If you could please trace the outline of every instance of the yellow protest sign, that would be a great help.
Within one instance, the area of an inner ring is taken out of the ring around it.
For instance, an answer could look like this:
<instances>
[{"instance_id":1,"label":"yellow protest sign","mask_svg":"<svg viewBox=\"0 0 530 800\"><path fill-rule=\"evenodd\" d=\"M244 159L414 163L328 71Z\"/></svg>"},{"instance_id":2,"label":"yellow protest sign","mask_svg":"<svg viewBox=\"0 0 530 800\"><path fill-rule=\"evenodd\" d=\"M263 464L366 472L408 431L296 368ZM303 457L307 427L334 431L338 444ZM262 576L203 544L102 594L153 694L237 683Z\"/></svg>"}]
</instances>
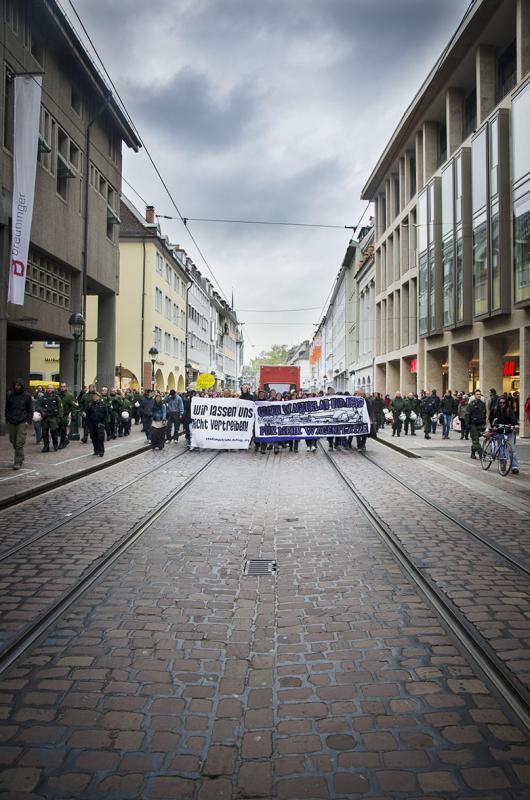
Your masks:
<instances>
[{"instance_id":1,"label":"yellow protest sign","mask_svg":"<svg viewBox=\"0 0 530 800\"><path fill-rule=\"evenodd\" d=\"M208 373L204 373L199 375L196 381L196 388L202 390L206 390L211 388L215 383L215 376Z\"/></svg>"}]
</instances>

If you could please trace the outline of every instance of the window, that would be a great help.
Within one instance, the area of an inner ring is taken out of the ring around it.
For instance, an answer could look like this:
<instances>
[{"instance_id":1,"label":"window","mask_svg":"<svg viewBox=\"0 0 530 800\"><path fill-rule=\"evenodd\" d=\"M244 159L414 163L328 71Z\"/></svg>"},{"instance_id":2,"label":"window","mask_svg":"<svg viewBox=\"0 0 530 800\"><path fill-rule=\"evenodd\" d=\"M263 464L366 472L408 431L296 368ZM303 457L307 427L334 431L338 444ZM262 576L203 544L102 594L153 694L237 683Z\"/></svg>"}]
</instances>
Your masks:
<instances>
[{"instance_id":1,"label":"window","mask_svg":"<svg viewBox=\"0 0 530 800\"><path fill-rule=\"evenodd\" d=\"M472 202L473 214L480 210L487 204L487 131L485 127L473 141L472 146Z\"/></svg>"},{"instance_id":2,"label":"window","mask_svg":"<svg viewBox=\"0 0 530 800\"><path fill-rule=\"evenodd\" d=\"M81 94L77 88L73 87L71 89L71 106L78 116L82 117L82 103Z\"/></svg>"},{"instance_id":3,"label":"window","mask_svg":"<svg viewBox=\"0 0 530 800\"><path fill-rule=\"evenodd\" d=\"M512 106L512 136L513 158L513 178L515 183L530 173L530 147L527 145L530 140L530 83L527 84L514 98Z\"/></svg>"},{"instance_id":4,"label":"window","mask_svg":"<svg viewBox=\"0 0 530 800\"><path fill-rule=\"evenodd\" d=\"M163 260L161 254L157 252L156 255L156 272L162 275L163 269Z\"/></svg>"},{"instance_id":5,"label":"window","mask_svg":"<svg viewBox=\"0 0 530 800\"><path fill-rule=\"evenodd\" d=\"M463 237L462 230L460 227L456 235L455 262L455 308L456 322L460 323L464 321L464 274L463 251Z\"/></svg>"},{"instance_id":6,"label":"window","mask_svg":"<svg viewBox=\"0 0 530 800\"><path fill-rule=\"evenodd\" d=\"M173 340L173 356L178 358L179 352L179 341L177 337L173 337L172 342Z\"/></svg>"},{"instance_id":7,"label":"window","mask_svg":"<svg viewBox=\"0 0 530 800\"><path fill-rule=\"evenodd\" d=\"M418 273L419 283L419 294L418 298L419 308L419 332L422 336L428 333L428 300L427 296L428 286L428 261L427 252L425 252L420 256Z\"/></svg>"},{"instance_id":8,"label":"window","mask_svg":"<svg viewBox=\"0 0 530 800\"><path fill-rule=\"evenodd\" d=\"M165 316L167 320L171 320L172 305L171 298L166 295L165 298Z\"/></svg>"},{"instance_id":9,"label":"window","mask_svg":"<svg viewBox=\"0 0 530 800\"><path fill-rule=\"evenodd\" d=\"M440 124L438 130L438 166L444 163L447 159L447 130L445 124Z\"/></svg>"},{"instance_id":10,"label":"window","mask_svg":"<svg viewBox=\"0 0 530 800\"><path fill-rule=\"evenodd\" d=\"M474 312L475 316L486 314L488 310L488 293L487 289L488 277L488 269L487 252L488 248L487 221L486 213L484 212L473 222L473 286Z\"/></svg>"},{"instance_id":11,"label":"window","mask_svg":"<svg viewBox=\"0 0 530 800\"><path fill-rule=\"evenodd\" d=\"M516 43L514 40L500 56L497 63L497 102L500 102L516 84Z\"/></svg>"},{"instance_id":12,"label":"window","mask_svg":"<svg viewBox=\"0 0 530 800\"><path fill-rule=\"evenodd\" d=\"M156 326L155 325L154 332L154 346L160 351L162 344L162 331L160 327Z\"/></svg>"},{"instance_id":13,"label":"window","mask_svg":"<svg viewBox=\"0 0 530 800\"><path fill-rule=\"evenodd\" d=\"M497 201L491 205L490 224L491 250L491 311L499 310L501 306L500 264L499 220L499 202Z\"/></svg>"},{"instance_id":14,"label":"window","mask_svg":"<svg viewBox=\"0 0 530 800\"><path fill-rule=\"evenodd\" d=\"M409 162L409 168L410 196L409 200L415 195L416 191L416 160L414 156L411 156Z\"/></svg>"},{"instance_id":15,"label":"window","mask_svg":"<svg viewBox=\"0 0 530 800\"><path fill-rule=\"evenodd\" d=\"M464 101L464 127L463 136L465 140L476 128L477 118L477 104L476 89L475 89L467 95Z\"/></svg>"},{"instance_id":16,"label":"window","mask_svg":"<svg viewBox=\"0 0 530 800\"><path fill-rule=\"evenodd\" d=\"M163 312L162 311L162 299L163 295L162 290L157 287L155 289L155 311L159 313Z\"/></svg>"},{"instance_id":17,"label":"window","mask_svg":"<svg viewBox=\"0 0 530 800\"><path fill-rule=\"evenodd\" d=\"M174 272L173 275L174 286L174 290L179 294L180 294L180 280L176 272Z\"/></svg>"},{"instance_id":18,"label":"window","mask_svg":"<svg viewBox=\"0 0 530 800\"><path fill-rule=\"evenodd\" d=\"M183 360L185 360L186 355L185 348L185 343L186 342L182 341L180 343L180 358Z\"/></svg>"},{"instance_id":19,"label":"window","mask_svg":"<svg viewBox=\"0 0 530 800\"><path fill-rule=\"evenodd\" d=\"M454 250L453 236L444 241L443 248L443 324L445 328L454 324Z\"/></svg>"},{"instance_id":20,"label":"window","mask_svg":"<svg viewBox=\"0 0 530 800\"><path fill-rule=\"evenodd\" d=\"M180 314L181 319L180 326L184 331L186 327L186 316L185 311L181 309Z\"/></svg>"},{"instance_id":21,"label":"window","mask_svg":"<svg viewBox=\"0 0 530 800\"><path fill-rule=\"evenodd\" d=\"M41 106L39 132L38 155L38 164L52 174L54 174L55 162L53 150L54 150L56 135L56 124L51 115L44 107Z\"/></svg>"},{"instance_id":22,"label":"window","mask_svg":"<svg viewBox=\"0 0 530 800\"><path fill-rule=\"evenodd\" d=\"M173 313L172 320L173 324L178 325L179 325L179 310L178 306L174 303L173 304Z\"/></svg>"},{"instance_id":23,"label":"window","mask_svg":"<svg viewBox=\"0 0 530 800\"><path fill-rule=\"evenodd\" d=\"M165 354L170 355L171 355L171 336L169 333L165 333L164 336L164 350Z\"/></svg>"},{"instance_id":24,"label":"window","mask_svg":"<svg viewBox=\"0 0 530 800\"><path fill-rule=\"evenodd\" d=\"M168 284L171 285L171 268L170 266L166 261L165 266L165 279Z\"/></svg>"},{"instance_id":25,"label":"window","mask_svg":"<svg viewBox=\"0 0 530 800\"><path fill-rule=\"evenodd\" d=\"M514 252L515 284L514 298L516 302L530 300L530 193L526 193L514 200Z\"/></svg>"},{"instance_id":26,"label":"window","mask_svg":"<svg viewBox=\"0 0 530 800\"><path fill-rule=\"evenodd\" d=\"M417 237L418 253L421 253L427 249L427 192L425 191L419 195L418 202L418 228Z\"/></svg>"},{"instance_id":27,"label":"window","mask_svg":"<svg viewBox=\"0 0 530 800\"><path fill-rule=\"evenodd\" d=\"M442 251L443 299L443 326L448 327L454 325L454 284L455 280L454 235L454 178L453 174L454 162L452 160L442 173L442 234L443 240Z\"/></svg>"}]
</instances>

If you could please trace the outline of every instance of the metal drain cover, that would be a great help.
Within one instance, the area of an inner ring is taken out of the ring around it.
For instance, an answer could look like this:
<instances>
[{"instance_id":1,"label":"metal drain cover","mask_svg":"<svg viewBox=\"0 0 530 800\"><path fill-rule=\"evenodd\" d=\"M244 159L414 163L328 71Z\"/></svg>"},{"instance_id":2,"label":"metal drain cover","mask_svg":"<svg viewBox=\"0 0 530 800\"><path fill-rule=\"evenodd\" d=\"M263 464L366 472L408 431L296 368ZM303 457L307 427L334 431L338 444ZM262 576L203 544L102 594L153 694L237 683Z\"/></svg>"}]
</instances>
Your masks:
<instances>
[{"instance_id":1,"label":"metal drain cover","mask_svg":"<svg viewBox=\"0 0 530 800\"><path fill-rule=\"evenodd\" d=\"M276 571L276 560L260 559L251 559L246 562L245 569L245 575L254 575L258 576L265 575L273 575Z\"/></svg>"}]
</instances>

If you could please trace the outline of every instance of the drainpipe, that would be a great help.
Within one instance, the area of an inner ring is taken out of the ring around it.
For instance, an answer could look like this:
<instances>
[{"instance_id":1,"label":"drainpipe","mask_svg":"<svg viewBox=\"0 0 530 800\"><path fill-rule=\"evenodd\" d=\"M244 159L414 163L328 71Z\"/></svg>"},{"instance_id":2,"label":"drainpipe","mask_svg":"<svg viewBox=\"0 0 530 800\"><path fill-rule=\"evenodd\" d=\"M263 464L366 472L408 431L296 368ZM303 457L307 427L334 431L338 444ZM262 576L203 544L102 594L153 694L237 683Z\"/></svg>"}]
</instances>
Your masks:
<instances>
[{"instance_id":1,"label":"drainpipe","mask_svg":"<svg viewBox=\"0 0 530 800\"><path fill-rule=\"evenodd\" d=\"M188 371L187 367L188 363L188 312L189 306L188 299L189 291L192 285L192 282L188 282L186 288L186 316L185 339L185 363L184 368L185 386L185 390L187 389L188 377Z\"/></svg>"}]
</instances>

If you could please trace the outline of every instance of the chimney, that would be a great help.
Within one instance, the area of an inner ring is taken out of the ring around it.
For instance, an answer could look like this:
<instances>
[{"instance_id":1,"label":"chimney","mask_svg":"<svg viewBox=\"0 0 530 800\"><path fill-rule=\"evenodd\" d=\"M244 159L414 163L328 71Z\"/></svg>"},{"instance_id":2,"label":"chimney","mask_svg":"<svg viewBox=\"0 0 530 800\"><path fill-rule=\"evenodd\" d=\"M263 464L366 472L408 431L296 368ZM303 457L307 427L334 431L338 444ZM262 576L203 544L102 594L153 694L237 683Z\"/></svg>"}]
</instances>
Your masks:
<instances>
[{"instance_id":1,"label":"chimney","mask_svg":"<svg viewBox=\"0 0 530 800\"><path fill-rule=\"evenodd\" d=\"M154 206L146 206L145 218L147 223L150 224L154 224L155 222L155 211Z\"/></svg>"}]
</instances>

